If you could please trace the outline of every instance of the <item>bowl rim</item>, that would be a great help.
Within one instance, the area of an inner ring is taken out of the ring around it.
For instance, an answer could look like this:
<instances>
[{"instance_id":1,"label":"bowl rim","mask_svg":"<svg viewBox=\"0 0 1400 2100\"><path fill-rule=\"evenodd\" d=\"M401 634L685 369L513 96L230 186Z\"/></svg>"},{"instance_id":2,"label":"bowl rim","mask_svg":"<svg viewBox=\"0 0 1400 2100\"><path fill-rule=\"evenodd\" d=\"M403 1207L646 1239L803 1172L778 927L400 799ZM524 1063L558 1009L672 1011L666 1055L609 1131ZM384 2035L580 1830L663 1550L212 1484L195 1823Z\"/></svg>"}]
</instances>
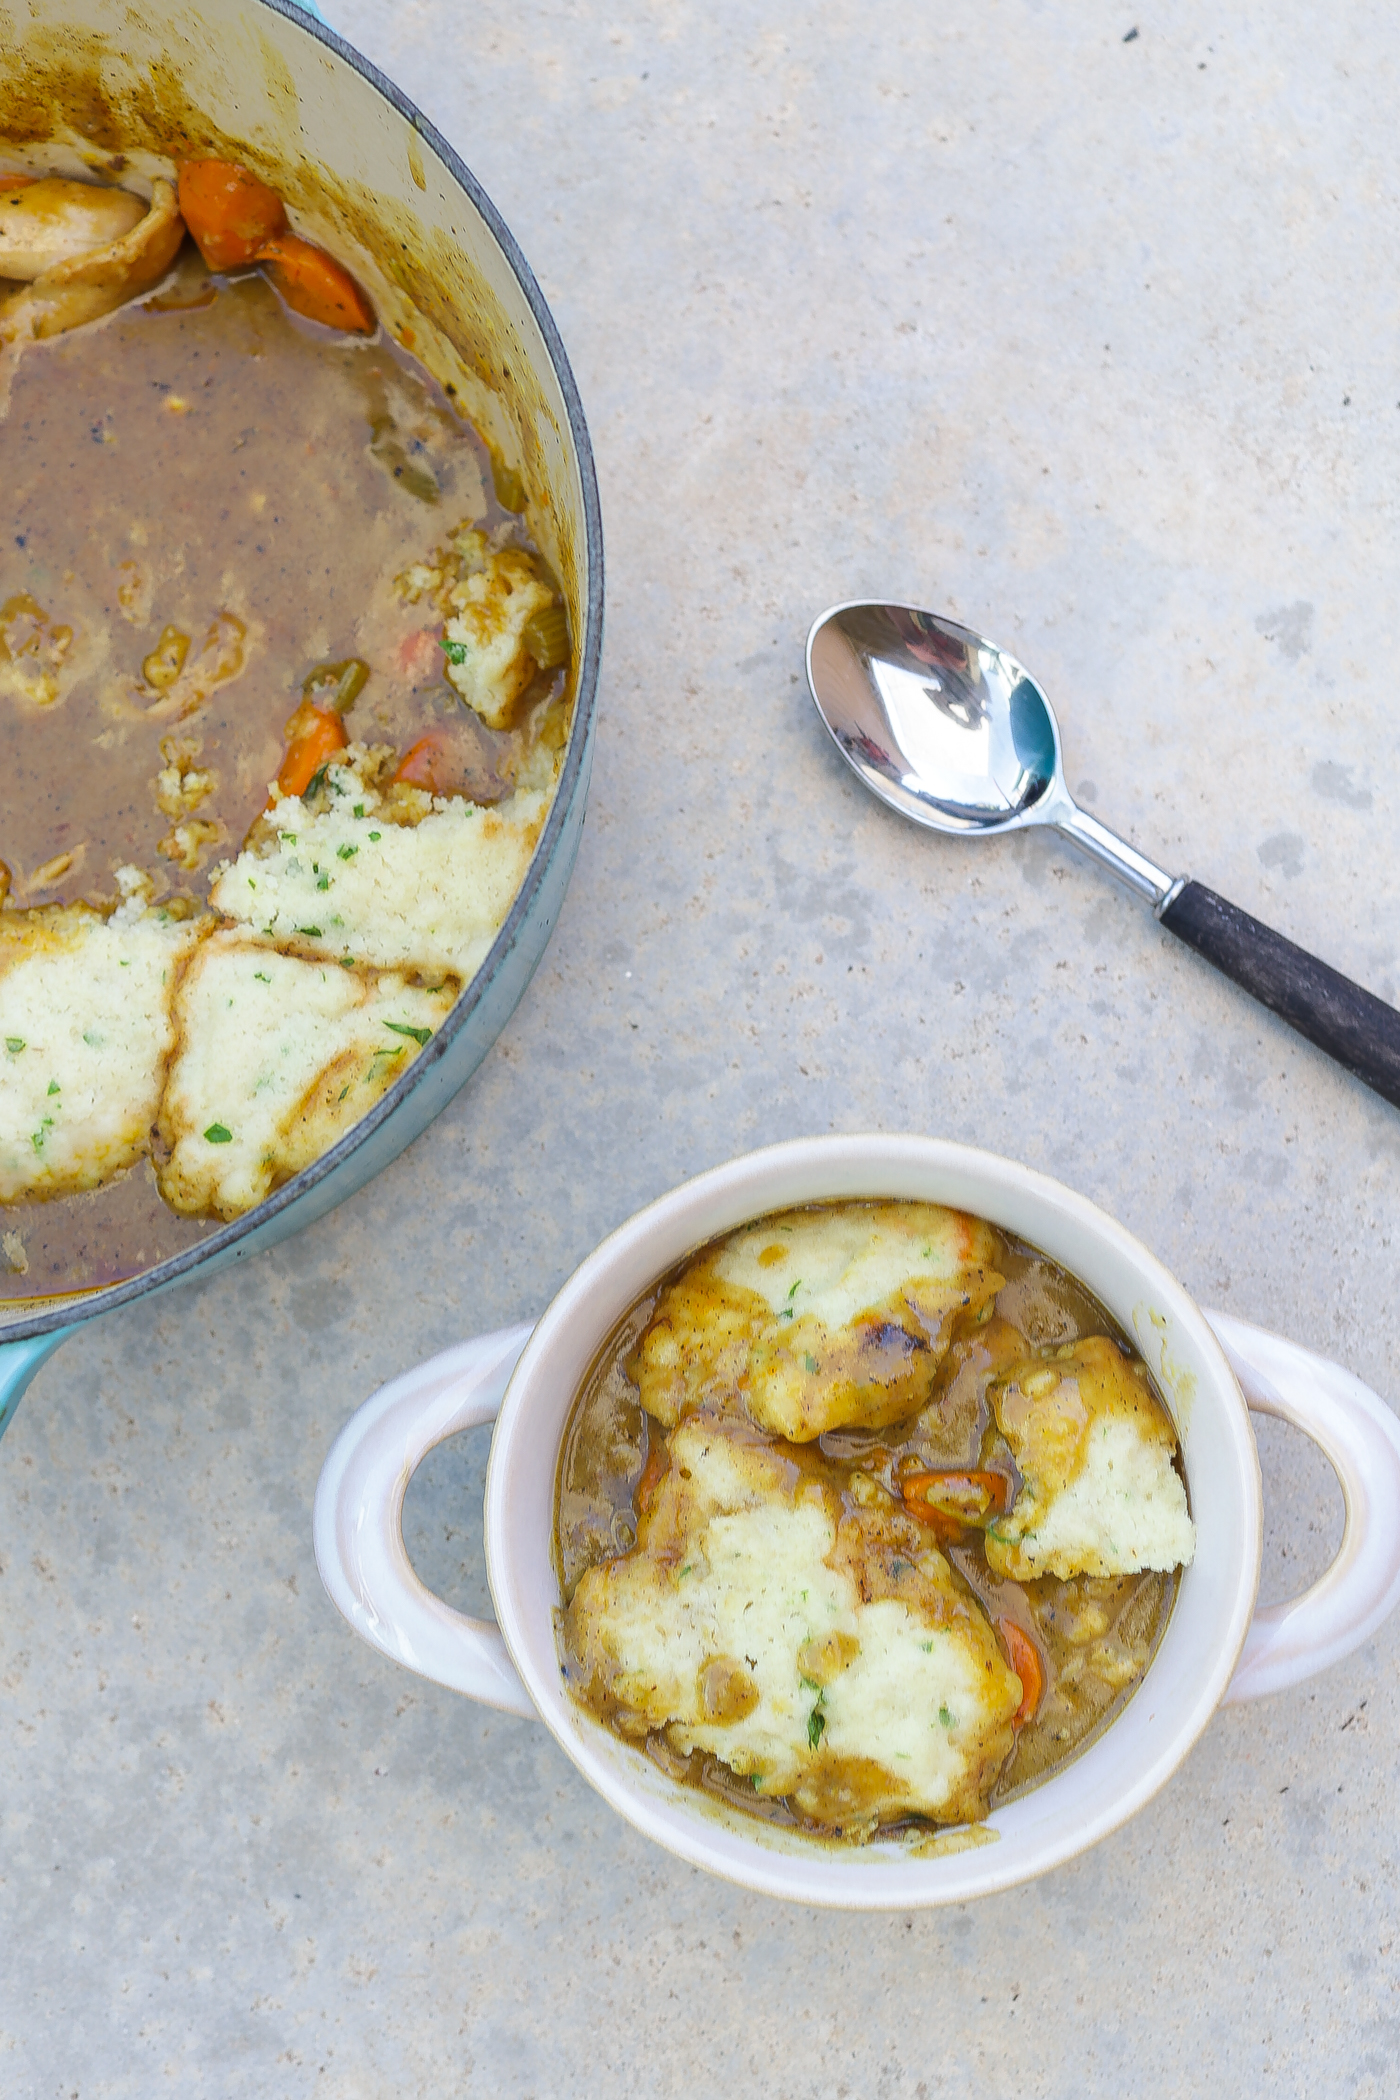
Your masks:
<instances>
[{"instance_id":1,"label":"bowl rim","mask_svg":"<svg viewBox=\"0 0 1400 2100\"><path fill-rule=\"evenodd\" d=\"M327 1151L245 1213L183 1250L120 1282L73 1293L7 1301L7 1305L36 1307L0 1323L0 1343L17 1342L65 1329L174 1284L231 1249L293 1207L368 1142L447 1053L486 996L526 922L566 826L591 743L601 662L604 592L602 521L596 467L580 394L559 331L535 275L500 212L455 149L396 84L320 18L292 0L244 0L277 15L322 45L359 75L430 148L475 209L515 277L541 335L563 401L581 488L584 524L585 630L568 743L551 807L515 899L489 951L430 1042L370 1110Z\"/></svg>"},{"instance_id":2,"label":"bowl rim","mask_svg":"<svg viewBox=\"0 0 1400 2100\"><path fill-rule=\"evenodd\" d=\"M491 1592L504 1642L540 1717L577 1768L634 1827L682 1859L752 1890L820 1907L913 1909L1007 1889L1073 1857L1126 1822L1167 1783L1208 1724L1229 1684L1253 1616L1262 1547L1262 1487L1244 1398L1215 1335L1186 1290L1142 1243L1097 1205L1039 1171L974 1148L941 1139L875 1134L802 1138L761 1149L696 1176L637 1212L604 1239L563 1284L531 1335L508 1386L492 1442L485 1496L485 1551ZM1163 1352L1155 1370L1186 1447L1210 1440L1211 1478L1191 1494L1198 1523L1198 1558L1182 1577L1170 1622L1127 1706L1062 1771L993 1811L986 1825L1002 1842L971 1841L932 1859L877 1843L855 1848L774 1833L772 1826L725 1812L675 1782L577 1706L564 1688L553 1637L560 1596L553 1551L554 1488L562 1432L583 1371L625 1307L686 1252L768 1211L828 1200L896 1195L936 1201L975 1191L977 1200L955 1204L1045 1244L1017 1221L1028 1214L1076 1235L1101 1267L1099 1279L1051 1245L1044 1249L1094 1290L1115 1265L1141 1285L1148 1321L1123 1321L1148 1357L1156 1332ZM549 1448L546 1536L539 1535L540 1452ZM1199 1618L1216 1629L1207 1653L1183 1648ZM1210 1552L1202 1556L1200 1512L1206 1499L1227 1511L1211 1518ZM1184 1703L1159 1716L1166 1680Z\"/></svg>"}]
</instances>

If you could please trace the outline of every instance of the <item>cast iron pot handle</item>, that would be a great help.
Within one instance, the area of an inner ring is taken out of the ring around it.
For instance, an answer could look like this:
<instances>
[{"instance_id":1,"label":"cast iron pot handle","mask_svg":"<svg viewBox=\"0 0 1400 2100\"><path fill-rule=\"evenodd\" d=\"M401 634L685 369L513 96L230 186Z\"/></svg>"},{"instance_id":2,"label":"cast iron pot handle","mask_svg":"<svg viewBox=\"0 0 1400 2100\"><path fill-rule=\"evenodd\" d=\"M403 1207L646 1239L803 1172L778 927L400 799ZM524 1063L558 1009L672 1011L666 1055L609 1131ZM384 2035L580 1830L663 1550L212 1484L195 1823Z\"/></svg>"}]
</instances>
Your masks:
<instances>
[{"instance_id":1,"label":"cast iron pot handle","mask_svg":"<svg viewBox=\"0 0 1400 2100\"><path fill-rule=\"evenodd\" d=\"M411 1566L401 1533L404 1495L414 1471L434 1445L463 1429L493 1421L533 1325L526 1323L470 1340L430 1359L379 1389L346 1424L327 1457L316 1490L313 1526L317 1566L331 1599L361 1637L390 1658L457 1692L511 1713L532 1719L536 1712L495 1624L459 1613L427 1589Z\"/></svg>"},{"instance_id":2,"label":"cast iron pot handle","mask_svg":"<svg viewBox=\"0 0 1400 2100\"><path fill-rule=\"evenodd\" d=\"M1302 1430L1322 1451L1336 1472L1346 1506L1343 1536L1335 1559L1319 1580L1297 1598L1257 1610L1225 1699L1227 1703L1290 1688L1346 1655L1370 1637L1400 1599L1400 1423L1387 1404L1349 1371L1269 1332L1222 1313L1207 1313L1252 1410L1281 1418Z\"/></svg>"}]
</instances>

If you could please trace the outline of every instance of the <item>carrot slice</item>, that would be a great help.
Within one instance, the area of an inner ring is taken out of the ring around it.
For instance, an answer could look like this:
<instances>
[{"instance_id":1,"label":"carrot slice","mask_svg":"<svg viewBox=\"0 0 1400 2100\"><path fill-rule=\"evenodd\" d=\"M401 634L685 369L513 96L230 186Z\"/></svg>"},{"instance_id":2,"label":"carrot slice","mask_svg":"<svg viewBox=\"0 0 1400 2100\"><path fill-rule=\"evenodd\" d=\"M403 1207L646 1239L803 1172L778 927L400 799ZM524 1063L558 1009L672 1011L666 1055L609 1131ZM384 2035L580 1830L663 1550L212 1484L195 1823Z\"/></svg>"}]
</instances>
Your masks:
<instances>
[{"instance_id":1,"label":"carrot slice","mask_svg":"<svg viewBox=\"0 0 1400 2100\"><path fill-rule=\"evenodd\" d=\"M1022 1685L1023 1698L1012 1720L1013 1728L1019 1730L1032 1718L1038 1707L1045 1688L1044 1666L1035 1643L1020 1625L1007 1616L996 1621L1012 1669Z\"/></svg>"},{"instance_id":2,"label":"carrot slice","mask_svg":"<svg viewBox=\"0 0 1400 2100\"><path fill-rule=\"evenodd\" d=\"M373 313L360 289L345 269L324 251L288 232L265 241L258 251L258 258L287 304L304 317L342 331L370 334L376 326Z\"/></svg>"},{"instance_id":3,"label":"carrot slice","mask_svg":"<svg viewBox=\"0 0 1400 2100\"><path fill-rule=\"evenodd\" d=\"M1009 1497L1011 1483L1005 1475L987 1470L967 1469L946 1471L920 1471L902 1475L899 1484L908 1511L931 1525L940 1538L954 1539L1004 1513Z\"/></svg>"},{"instance_id":4,"label":"carrot slice","mask_svg":"<svg viewBox=\"0 0 1400 2100\"><path fill-rule=\"evenodd\" d=\"M440 733L429 733L417 740L406 753L393 776L394 780L422 788L436 795L451 794L454 784L450 759Z\"/></svg>"},{"instance_id":5,"label":"carrot slice","mask_svg":"<svg viewBox=\"0 0 1400 2100\"><path fill-rule=\"evenodd\" d=\"M218 272L246 266L254 261L261 246L286 227L285 208L278 194L240 165L217 160L185 162L179 169L178 196L180 212L208 267Z\"/></svg>"},{"instance_id":6,"label":"carrot slice","mask_svg":"<svg viewBox=\"0 0 1400 2100\"><path fill-rule=\"evenodd\" d=\"M14 173L12 174L0 174L0 190L21 188L32 184L40 178L25 174Z\"/></svg>"},{"instance_id":7,"label":"carrot slice","mask_svg":"<svg viewBox=\"0 0 1400 2100\"><path fill-rule=\"evenodd\" d=\"M316 773L346 745L347 738L340 714L333 709L320 708L309 702L303 702L287 725L288 746L276 783L284 795L300 795L306 790Z\"/></svg>"}]
</instances>

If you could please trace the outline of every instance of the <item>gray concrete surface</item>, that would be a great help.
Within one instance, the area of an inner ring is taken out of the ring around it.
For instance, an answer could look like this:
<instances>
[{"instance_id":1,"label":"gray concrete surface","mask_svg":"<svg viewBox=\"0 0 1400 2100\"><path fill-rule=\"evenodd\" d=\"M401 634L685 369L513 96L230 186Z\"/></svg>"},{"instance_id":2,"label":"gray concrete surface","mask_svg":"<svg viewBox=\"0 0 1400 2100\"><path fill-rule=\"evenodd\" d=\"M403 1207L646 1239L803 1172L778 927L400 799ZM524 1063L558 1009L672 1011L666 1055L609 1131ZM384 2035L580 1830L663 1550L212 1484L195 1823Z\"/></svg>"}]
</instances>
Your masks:
<instances>
[{"instance_id":1,"label":"gray concrete surface","mask_svg":"<svg viewBox=\"0 0 1400 2100\"><path fill-rule=\"evenodd\" d=\"M798 682L806 622L830 598L880 591L940 605L1020 650L1062 709L1071 780L1097 812L1393 998L1400 989L1394 667L1400 429L1396 105L1400 20L1379 5L1145 0L820 0L813 6L339 0L338 21L451 134L517 231L564 329L598 445L609 553L608 655L594 793L578 873L546 962L498 1050L436 1128L363 1195L270 1260L99 1326L43 1369L0 1453L0 2091L13 2096L811 2096L1386 2095L1400 2076L1394 1787L1400 1625L1296 1695L1221 1715L1169 1789L1116 1838L1030 1888L948 1913L851 1920L750 1898L677 1865L612 1817L537 1727L477 1711L373 1657L334 1615L315 1577L308 1511L323 1452L350 1408L385 1377L464 1333L530 1313L609 1226L687 1172L780 1134L866 1127L945 1132L1034 1161L1116 1211L1203 1297L1341 1358L1392 1398L1400 1392L1393 1236L1400 1119L1225 986L1052 840L978 848L917 837L861 798L825 744ZM1325 1468L1285 1433L1267 1441L1268 1592L1279 1596L1326 1560L1340 1508ZM420 1567L459 1598L475 1591L481 1439L439 1453L415 1485L408 1520Z\"/></svg>"}]
</instances>

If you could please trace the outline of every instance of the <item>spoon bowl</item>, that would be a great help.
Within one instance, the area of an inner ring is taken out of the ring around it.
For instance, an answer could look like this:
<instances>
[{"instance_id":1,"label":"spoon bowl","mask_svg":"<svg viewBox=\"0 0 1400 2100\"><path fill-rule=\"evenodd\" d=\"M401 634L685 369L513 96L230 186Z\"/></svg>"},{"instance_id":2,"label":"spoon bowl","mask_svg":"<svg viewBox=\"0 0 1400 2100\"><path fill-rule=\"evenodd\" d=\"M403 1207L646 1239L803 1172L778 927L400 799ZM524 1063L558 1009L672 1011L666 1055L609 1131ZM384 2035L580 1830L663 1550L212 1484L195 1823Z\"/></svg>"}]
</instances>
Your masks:
<instances>
[{"instance_id":1,"label":"spoon bowl","mask_svg":"<svg viewBox=\"0 0 1400 2100\"><path fill-rule=\"evenodd\" d=\"M809 683L826 726L849 764L879 797L916 822L947 832L1003 830L1046 820L1065 797L1058 727L1046 696L1011 654L949 619L909 606L854 603L833 608L811 629L807 659Z\"/></svg>"}]
</instances>

